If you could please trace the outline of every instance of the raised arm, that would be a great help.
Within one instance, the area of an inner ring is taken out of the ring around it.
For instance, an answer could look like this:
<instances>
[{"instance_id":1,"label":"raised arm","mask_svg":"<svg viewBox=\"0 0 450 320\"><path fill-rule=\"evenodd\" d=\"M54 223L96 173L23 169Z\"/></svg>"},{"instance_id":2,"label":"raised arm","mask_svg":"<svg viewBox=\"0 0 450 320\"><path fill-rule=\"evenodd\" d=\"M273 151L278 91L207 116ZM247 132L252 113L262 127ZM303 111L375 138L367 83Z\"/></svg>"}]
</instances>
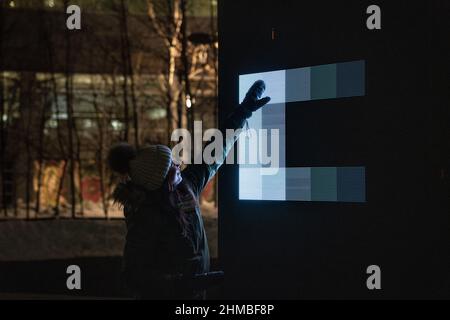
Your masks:
<instances>
[{"instance_id":1,"label":"raised arm","mask_svg":"<svg viewBox=\"0 0 450 320\"><path fill-rule=\"evenodd\" d=\"M219 159L211 164L207 164L203 160L201 164L191 164L183 171L183 175L189 178L198 194L202 191L210 179L215 175L222 164L225 160L229 152L240 135L235 133L232 137L226 134L227 129L231 129L236 132L238 129L242 129L247 119L251 117L252 113L266 104L270 101L270 97L260 98L265 90L265 84L262 80L258 80L251 86L242 102L228 117L221 128L219 128L223 137L222 155L218 157ZM212 143L211 141L206 144L205 148Z\"/></svg>"}]
</instances>

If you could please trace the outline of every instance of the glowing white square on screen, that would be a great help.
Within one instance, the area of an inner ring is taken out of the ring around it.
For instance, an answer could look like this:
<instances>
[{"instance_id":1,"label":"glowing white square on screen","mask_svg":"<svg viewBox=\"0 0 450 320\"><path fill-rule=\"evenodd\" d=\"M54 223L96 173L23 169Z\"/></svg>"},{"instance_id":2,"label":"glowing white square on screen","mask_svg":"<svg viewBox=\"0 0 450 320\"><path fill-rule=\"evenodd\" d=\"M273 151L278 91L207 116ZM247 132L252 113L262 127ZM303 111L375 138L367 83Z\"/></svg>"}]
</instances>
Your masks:
<instances>
[{"instance_id":1,"label":"glowing white square on screen","mask_svg":"<svg viewBox=\"0 0 450 320\"><path fill-rule=\"evenodd\" d=\"M285 78L286 70L278 70L280 71L275 71L258 73L242 75L239 76L239 104L243 100L248 90L255 81L259 80L263 80L266 85L266 90L263 94L263 97L267 96L271 97L270 103L285 103Z\"/></svg>"}]
</instances>

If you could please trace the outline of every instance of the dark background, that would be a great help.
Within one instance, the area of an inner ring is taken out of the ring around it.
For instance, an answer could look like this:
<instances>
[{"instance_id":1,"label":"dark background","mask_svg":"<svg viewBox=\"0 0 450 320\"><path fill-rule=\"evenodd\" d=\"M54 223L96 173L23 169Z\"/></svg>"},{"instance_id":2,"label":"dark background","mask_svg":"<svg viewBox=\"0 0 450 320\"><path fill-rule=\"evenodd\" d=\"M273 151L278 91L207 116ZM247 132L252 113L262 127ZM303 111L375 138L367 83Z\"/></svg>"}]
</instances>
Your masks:
<instances>
[{"instance_id":1,"label":"dark background","mask_svg":"<svg viewBox=\"0 0 450 320\"><path fill-rule=\"evenodd\" d=\"M364 123L367 114L366 105L366 97L355 97L351 98L341 98L316 101L294 102L286 103L286 167L302 167L329 166L333 167L344 166L363 166L367 161L367 141L368 137Z\"/></svg>"},{"instance_id":2,"label":"dark background","mask_svg":"<svg viewBox=\"0 0 450 320\"><path fill-rule=\"evenodd\" d=\"M366 165L367 202L362 204L308 202L238 201L238 165L224 165L219 178L219 257L226 274L225 298L450 298L450 228L448 174L450 69L448 36L449 30L450 5L445 1L278 1L260 0L256 1L219 1L219 32L220 40L219 67L219 107L221 120L238 104L238 75L243 74L363 59L366 63L366 97L306 102L303 111L287 112L288 122L298 121L298 129L287 128L287 148L307 165ZM381 7L382 30L366 29L366 7L374 3ZM373 264L381 267L381 290L368 290L366 286L366 268ZM342 136L358 136L342 149L336 147L336 131L339 126ZM314 112L314 123L304 121L309 112ZM346 120L337 126L334 117ZM275 41L271 39L272 28L276 31ZM324 140L331 148L323 148Z\"/></svg>"}]
</instances>

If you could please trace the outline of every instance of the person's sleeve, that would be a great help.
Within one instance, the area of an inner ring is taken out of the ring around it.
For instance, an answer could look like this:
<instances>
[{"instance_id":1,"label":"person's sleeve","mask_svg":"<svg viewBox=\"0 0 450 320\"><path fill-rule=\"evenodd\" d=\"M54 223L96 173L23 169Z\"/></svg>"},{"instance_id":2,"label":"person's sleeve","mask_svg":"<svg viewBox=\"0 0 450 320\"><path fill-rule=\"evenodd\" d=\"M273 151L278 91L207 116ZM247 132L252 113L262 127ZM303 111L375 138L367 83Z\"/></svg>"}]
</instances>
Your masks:
<instances>
[{"instance_id":1,"label":"person's sleeve","mask_svg":"<svg viewBox=\"0 0 450 320\"><path fill-rule=\"evenodd\" d=\"M252 112L240 105L225 121L223 125L220 129L223 138L222 151L219 156L215 157L217 160L210 164L205 163L205 159L202 160L202 164L194 164L188 165L186 169L183 171L183 175L191 181L193 187L197 194L200 194L210 179L214 177L218 170L225 160L229 152L238 138L240 133L240 129L242 129L245 124L247 119L252 116ZM227 129L234 130L234 134L227 134ZM207 148L211 141L204 146Z\"/></svg>"}]
</instances>

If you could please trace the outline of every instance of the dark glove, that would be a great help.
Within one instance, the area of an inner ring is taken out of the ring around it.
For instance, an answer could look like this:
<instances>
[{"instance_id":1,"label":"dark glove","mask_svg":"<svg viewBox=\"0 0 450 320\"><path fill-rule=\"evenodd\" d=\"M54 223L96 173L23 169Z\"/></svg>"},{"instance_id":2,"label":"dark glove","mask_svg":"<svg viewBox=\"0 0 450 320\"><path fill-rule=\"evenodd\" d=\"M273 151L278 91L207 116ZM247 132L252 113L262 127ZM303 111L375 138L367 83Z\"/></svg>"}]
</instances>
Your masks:
<instances>
[{"instance_id":1,"label":"dark glove","mask_svg":"<svg viewBox=\"0 0 450 320\"><path fill-rule=\"evenodd\" d=\"M246 95L240 106L242 107L248 111L253 112L257 110L269 102L272 99L269 97L260 98L265 90L265 85L264 81L260 80L258 80L251 86Z\"/></svg>"}]
</instances>

